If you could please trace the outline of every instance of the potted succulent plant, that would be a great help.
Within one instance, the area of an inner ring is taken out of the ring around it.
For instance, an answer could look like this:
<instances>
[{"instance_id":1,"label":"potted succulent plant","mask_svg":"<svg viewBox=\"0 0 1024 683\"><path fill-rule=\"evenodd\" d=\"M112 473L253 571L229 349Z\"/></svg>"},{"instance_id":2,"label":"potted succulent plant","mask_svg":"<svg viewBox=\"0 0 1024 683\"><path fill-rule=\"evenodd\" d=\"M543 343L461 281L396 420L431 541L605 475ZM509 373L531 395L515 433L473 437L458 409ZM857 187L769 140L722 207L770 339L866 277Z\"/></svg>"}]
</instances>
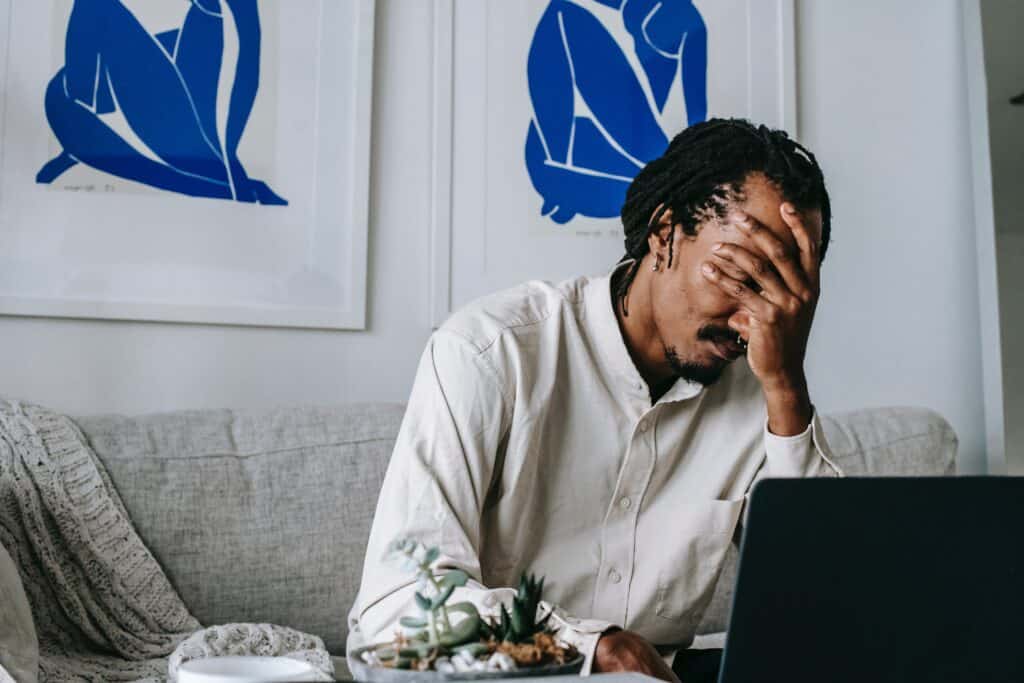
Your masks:
<instances>
[{"instance_id":1,"label":"potted succulent plant","mask_svg":"<svg viewBox=\"0 0 1024 683\"><path fill-rule=\"evenodd\" d=\"M510 610L503 604L497 617L485 619L470 602L448 603L455 589L468 583L468 575L460 570L450 571L438 577L432 567L441 553L437 547L427 548L412 539L400 539L389 546L388 556L399 561L417 576L418 589L414 597L421 614L400 619L401 631L394 640L365 647L352 653L349 660L355 678L360 681L399 682L453 679L478 679L579 673L584 659L572 646L558 642L549 624L550 612L539 617L544 580L523 574Z\"/></svg>"}]
</instances>

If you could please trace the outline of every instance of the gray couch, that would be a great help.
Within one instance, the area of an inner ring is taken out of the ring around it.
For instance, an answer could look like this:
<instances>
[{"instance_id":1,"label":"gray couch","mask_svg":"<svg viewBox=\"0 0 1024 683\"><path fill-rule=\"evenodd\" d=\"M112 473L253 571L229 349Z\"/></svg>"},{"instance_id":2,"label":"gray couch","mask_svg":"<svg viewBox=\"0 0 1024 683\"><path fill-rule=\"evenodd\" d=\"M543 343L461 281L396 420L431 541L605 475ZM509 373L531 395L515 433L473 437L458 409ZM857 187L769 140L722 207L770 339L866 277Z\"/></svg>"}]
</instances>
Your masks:
<instances>
[{"instance_id":1,"label":"gray couch","mask_svg":"<svg viewBox=\"0 0 1024 683\"><path fill-rule=\"evenodd\" d=\"M321 636L332 654L343 655L347 631L345 618L357 592L365 549L380 487L404 409L399 404L356 404L336 407L292 407L269 412L191 411L134 417L112 416L83 417L76 420L108 471L139 532L195 616L204 624L232 622L268 622L289 626ZM920 409L890 408L825 417L826 436L847 475L944 475L954 473L957 439L949 424L937 414ZM725 631L736 556L733 552L701 633Z\"/></svg>"}]
</instances>

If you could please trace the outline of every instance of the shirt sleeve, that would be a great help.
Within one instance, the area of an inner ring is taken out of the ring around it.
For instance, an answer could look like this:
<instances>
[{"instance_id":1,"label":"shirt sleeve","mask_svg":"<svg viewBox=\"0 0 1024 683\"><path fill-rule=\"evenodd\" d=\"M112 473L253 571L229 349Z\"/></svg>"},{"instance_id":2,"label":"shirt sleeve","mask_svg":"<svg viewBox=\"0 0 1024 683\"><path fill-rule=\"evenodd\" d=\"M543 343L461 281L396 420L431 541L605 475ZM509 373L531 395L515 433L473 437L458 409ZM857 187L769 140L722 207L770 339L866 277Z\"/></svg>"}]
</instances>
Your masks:
<instances>
[{"instance_id":1,"label":"shirt sleeve","mask_svg":"<svg viewBox=\"0 0 1024 683\"><path fill-rule=\"evenodd\" d=\"M511 397L506 394L496 369L471 343L456 334L442 330L432 335L418 368L408 406L383 483L369 539L359 592L348 618L349 634L347 653L360 647L393 639L403 615L420 615L413 596L417 588L413 576L383 559L390 541L407 537L440 549L441 555L435 565L439 576L452 569L463 569L472 579L453 594L448 603L471 601L485 618L496 615L503 603L510 608L515 588L483 586L480 558L482 509L499 467L502 443L511 421ZM576 618L545 602L541 609L553 610L551 621L560 639L575 646L586 658L584 673L589 673L598 638L612 623Z\"/></svg>"},{"instance_id":2,"label":"shirt sleeve","mask_svg":"<svg viewBox=\"0 0 1024 683\"><path fill-rule=\"evenodd\" d=\"M758 481L767 478L844 477L843 472L838 466L825 438L823 428L815 410L808 426L801 434L789 436L774 435L769 429L766 417L763 430L764 436L765 459L746 492L741 516L742 524L746 524L751 491Z\"/></svg>"},{"instance_id":3,"label":"shirt sleeve","mask_svg":"<svg viewBox=\"0 0 1024 683\"><path fill-rule=\"evenodd\" d=\"M841 469L835 464L835 460L824 437L824 431L816 411L813 411L810 423L803 433L791 436L777 436L769 430L767 417L764 424L764 440L766 459L756 480L762 477L843 477Z\"/></svg>"}]
</instances>

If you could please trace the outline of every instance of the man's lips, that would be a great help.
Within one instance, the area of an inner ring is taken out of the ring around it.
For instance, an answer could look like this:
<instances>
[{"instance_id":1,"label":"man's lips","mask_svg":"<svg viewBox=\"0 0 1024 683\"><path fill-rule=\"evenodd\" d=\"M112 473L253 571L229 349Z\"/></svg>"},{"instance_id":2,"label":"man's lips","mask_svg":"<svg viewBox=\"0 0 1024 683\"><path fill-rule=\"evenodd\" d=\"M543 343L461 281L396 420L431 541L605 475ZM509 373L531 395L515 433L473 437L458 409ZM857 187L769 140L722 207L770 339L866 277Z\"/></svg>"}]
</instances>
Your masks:
<instances>
[{"instance_id":1,"label":"man's lips","mask_svg":"<svg viewBox=\"0 0 1024 683\"><path fill-rule=\"evenodd\" d=\"M730 340L721 340L710 342L716 354L725 361L732 361L745 354L745 350L736 341Z\"/></svg>"}]
</instances>

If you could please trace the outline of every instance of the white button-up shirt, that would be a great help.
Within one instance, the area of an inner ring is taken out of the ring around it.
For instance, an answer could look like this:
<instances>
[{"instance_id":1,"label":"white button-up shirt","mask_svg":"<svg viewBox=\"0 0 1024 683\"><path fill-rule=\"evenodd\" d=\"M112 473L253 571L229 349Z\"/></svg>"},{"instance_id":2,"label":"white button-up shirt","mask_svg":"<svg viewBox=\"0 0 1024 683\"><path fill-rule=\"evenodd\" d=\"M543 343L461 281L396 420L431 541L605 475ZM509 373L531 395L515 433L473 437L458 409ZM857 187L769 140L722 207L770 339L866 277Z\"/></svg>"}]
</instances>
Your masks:
<instances>
[{"instance_id":1,"label":"white button-up shirt","mask_svg":"<svg viewBox=\"0 0 1024 683\"><path fill-rule=\"evenodd\" d=\"M612 624L635 631L660 647L687 647L709 603L748 493L758 477L838 475L816 416L804 434L781 438L768 432L762 389L742 357L730 365L716 384L708 387L680 379L655 404L623 341L613 307L609 277L575 279L558 284L531 282L478 300L452 316L430 339L421 361L376 510L359 594L349 617L349 649L393 638L400 615L416 614L413 577L381 559L390 540L407 536L442 549L439 567L464 569L474 579L450 601L472 600L483 614L493 614L499 602L509 603L524 570L545 576L545 599L558 607L552 624L587 656L588 673L598 637Z\"/></svg>"}]
</instances>

